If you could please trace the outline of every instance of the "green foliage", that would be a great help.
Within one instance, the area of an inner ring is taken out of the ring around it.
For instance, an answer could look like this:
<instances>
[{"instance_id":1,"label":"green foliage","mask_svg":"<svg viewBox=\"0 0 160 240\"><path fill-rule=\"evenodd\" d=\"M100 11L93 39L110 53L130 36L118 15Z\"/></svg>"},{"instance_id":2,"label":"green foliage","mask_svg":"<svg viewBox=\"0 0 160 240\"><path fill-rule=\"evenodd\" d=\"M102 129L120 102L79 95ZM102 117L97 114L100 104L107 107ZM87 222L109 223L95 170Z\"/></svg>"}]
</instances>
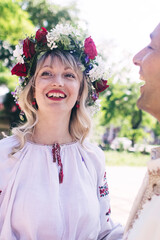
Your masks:
<instances>
[{"instance_id":1,"label":"green foliage","mask_svg":"<svg viewBox=\"0 0 160 240\"><path fill-rule=\"evenodd\" d=\"M101 120L101 124L105 126L113 125L120 128L119 136L129 138L132 142L132 146L143 139L147 139L151 140L148 133L144 131L144 127L148 127L151 128L154 121L149 114L145 113L138 109L136 103L139 96L139 87L137 83L130 82L129 80L125 83L119 80L115 83L111 82L110 86L107 92L102 98L102 104Z\"/></svg>"},{"instance_id":2,"label":"green foliage","mask_svg":"<svg viewBox=\"0 0 160 240\"><path fill-rule=\"evenodd\" d=\"M77 12L77 10L74 5L66 7L61 7L54 4L48 1L44 0L22 0L21 4L22 8L26 10L29 13L30 19L35 26L39 28L40 27L45 27L49 30L55 26L58 23L67 22L65 21L76 23L78 19L75 14L74 18L73 15L72 17L73 13Z\"/></svg>"},{"instance_id":3,"label":"green foliage","mask_svg":"<svg viewBox=\"0 0 160 240\"><path fill-rule=\"evenodd\" d=\"M11 45L7 42L5 41L1 41L0 39L0 60L4 61L3 62L3 65L7 66L5 67L10 67L12 66L13 58L13 51L15 47L13 46L15 45Z\"/></svg>"},{"instance_id":4,"label":"green foliage","mask_svg":"<svg viewBox=\"0 0 160 240\"><path fill-rule=\"evenodd\" d=\"M129 83L129 81L126 83L122 83L120 80L115 83L111 82L108 90L104 96L103 95L102 104L102 115L101 122L104 126L112 122L113 124L117 125L127 117L131 117L135 119L136 112L138 112L138 108L136 106L136 100L138 97L138 88L137 84L133 83Z\"/></svg>"},{"instance_id":5,"label":"green foliage","mask_svg":"<svg viewBox=\"0 0 160 240\"><path fill-rule=\"evenodd\" d=\"M122 152L117 151L109 150L104 152L105 153L106 163L107 166L146 166L147 163L150 159L149 155L143 154L139 152L131 153L133 152L121 151Z\"/></svg>"},{"instance_id":6,"label":"green foliage","mask_svg":"<svg viewBox=\"0 0 160 240\"><path fill-rule=\"evenodd\" d=\"M145 132L144 129L141 128L133 129L131 125L130 126L128 121L127 125L125 125L123 124L120 131L119 136L120 137L126 137L130 139L131 141L132 139L132 146L134 146L134 144L138 142L142 142L143 139L145 138L145 139L149 138L149 133Z\"/></svg>"},{"instance_id":7,"label":"green foliage","mask_svg":"<svg viewBox=\"0 0 160 240\"><path fill-rule=\"evenodd\" d=\"M156 118L155 118L151 115L148 113L144 111L142 111L142 115L143 121L142 120L141 126L149 129L152 127L153 131L154 129L154 125L155 127L157 122Z\"/></svg>"},{"instance_id":8,"label":"green foliage","mask_svg":"<svg viewBox=\"0 0 160 240\"><path fill-rule=\"evenodd\" d=\"M157 120L153 128L153 130L156 136L160 136L160 124Z\"/></svg>"},{"instance_id":9,"label":"green foliage","mask_svg":"<svg viewBox=\"0 0 160 240\"><path fill-rule=\"evenodd\" d=\"M3 66L2 61L0 61L0 85L4 85L2 84L8 85L6 86L10 89L9 90L13 91L15 89L18 78L16 76L12 76L9 69L7 67Z\"/></svg>"},{"instance_id":10,"label":"green foliage","mask_svg":"<svg viewBox=\"0 0 160 240\"><path fill-rule=\"evenodd\" d=\"M2 0L4 1L0 1L0 30L1 28L0 34L0 38L1 40L5 40L12 44L17 44L18 40L22 38L24 38L24 34L30 34L33 32L34 28L33 24L32 23L29 19L29 17L28 13L22 10L17 1L7 0Z\"/></svg>"}]
</instances>

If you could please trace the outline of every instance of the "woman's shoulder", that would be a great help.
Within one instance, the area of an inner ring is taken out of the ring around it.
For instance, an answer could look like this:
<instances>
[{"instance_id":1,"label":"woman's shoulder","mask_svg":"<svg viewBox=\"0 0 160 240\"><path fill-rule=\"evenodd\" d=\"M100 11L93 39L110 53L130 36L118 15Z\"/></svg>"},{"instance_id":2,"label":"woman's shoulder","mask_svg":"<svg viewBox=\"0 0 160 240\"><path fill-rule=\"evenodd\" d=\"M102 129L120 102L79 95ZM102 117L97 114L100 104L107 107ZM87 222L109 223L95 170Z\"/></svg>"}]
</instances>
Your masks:
<instances>
[{"instance_id":1,"label":"woman's shoulder","mask_svg":"<svg viewBox=\"0 0 160 240\"><path fill-rule=\"evenodd\" d=\"M103 150L95 143L91 143L90 141L86 140L84 142L84 148L85 152L87 155L90 163L94 165L97 170L100 171L104 169L105 165L105 156Z\"/></svg>"},{"instance_id":2,"label":"woman's shoulder","mask_svg":"<svg viewBox=\"0 0 160 240\"><path fill-rule=\"evenodd\" d=\"M85 140L84 142L84 146L88 152L89 153L93 154L99 157L104 157L104 153L102 149L95 143L90 142L89 140Z\"/></svg>"},{"instance_id":3,"label":"woman's shoulder","mask_svg":"<svg viewBox=\"0 0 160 240\"><path fill-rule=\"evenodd\" d=\"M16 137L14 136L8 136L10 137L6 137L0 140L0 190L3 192L7 185L9 179L16 163L17 163L14 158L10 157L11 152L12 154L12 150L18 143L18 141Z\"/></svg>"},{"instance_id":4,"label":"woman's shoulder","mask_svg":"<svg viewBox=\"0 0 160 240\"><path fill-rule=\"evenodd\" d=\"M13 136L9 136L4 138L0 140L0 152L1 158L4 154L6 155L7 153L7 155L11 153L13 148L17 146L15 145L18 145L18 138L17 140L16 136L12 135Z\"/></svg>"},{"instance_id":5,"label":"woman's shoulder","mask_svg":"<svg viewBox=\"0 0 160 240\"><path fill-rule=\"evenodd\" d=\"M0 146L4 146L9 144L16 145L18 144L18 140L16 136L14 135L10 135L12 136L7 136L0 140Z\"/></svg>"}]
</instances>

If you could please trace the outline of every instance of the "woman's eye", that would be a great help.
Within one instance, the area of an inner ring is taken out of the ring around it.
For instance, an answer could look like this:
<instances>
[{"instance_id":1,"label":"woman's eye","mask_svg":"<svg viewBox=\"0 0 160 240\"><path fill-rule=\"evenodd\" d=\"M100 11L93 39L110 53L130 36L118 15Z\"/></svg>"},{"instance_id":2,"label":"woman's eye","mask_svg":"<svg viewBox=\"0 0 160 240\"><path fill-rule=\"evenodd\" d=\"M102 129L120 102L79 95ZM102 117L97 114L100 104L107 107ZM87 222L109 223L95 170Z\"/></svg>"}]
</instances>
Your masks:
<instances>
[{"instance_id":1,"label":"woman's eye","mask_svg":"<svg viewBox=\"0 0 160 240\"><path fill-rule=\"evenodd\" d=\"M52 73L50 72L45 71L43 72L42 72L41 76L52 76Z\"/></svg>"},{"instance_id":2,"label":"woman's eye","mask_svg":"<svg viewBox=\"0 0 160 240\"><path fill-rule=\"evenodd\" d=\"M76 76L75 75L71 73L68 73L64 75L68 78L74 78L75 80Z\"/></svg>"}]
</instances>

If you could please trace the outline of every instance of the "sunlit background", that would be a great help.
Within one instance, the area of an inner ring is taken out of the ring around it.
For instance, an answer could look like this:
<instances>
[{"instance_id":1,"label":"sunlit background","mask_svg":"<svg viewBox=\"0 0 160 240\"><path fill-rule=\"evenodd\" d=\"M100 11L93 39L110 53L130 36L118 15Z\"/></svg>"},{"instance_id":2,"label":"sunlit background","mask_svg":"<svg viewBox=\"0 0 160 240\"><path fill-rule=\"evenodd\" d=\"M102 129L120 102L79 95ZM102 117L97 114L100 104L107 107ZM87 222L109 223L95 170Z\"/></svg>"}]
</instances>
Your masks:
<instances>
[{"instance_id":1,"label":"sunlit background","mask_svg":"<svg viewBox=\"0 0 160 240\"><path fill-rule=\"evenodd\" d=\"M104 151L106 158L106 163L111 189L111 195L113 210L113 218L125 224L133 200L138 188L140 179L142 179L146 164L149 159L150 148L160 144L160 127L158 122L148 114L138 109L136 105L137 98L139 97L139 84L138 67L134 66L132 62L133 55L150 43L149 35L160 21L160 0L58 0L4 0L0 2L0 132L4 133L0 137L3 138L4 134L10 135L12 127L16 126L22 119L19 117L20 111L15 103L11 93L15 88L17 80L16 76L11 76L10 71L13 65L13 50L19 39L23 39L28 35L35 32L39 27L44 26L49 30L57 23L68 21L80 26L86 34L92 37L107 66L111 68L112 77L108 80L110 86L105 93L100 96L101 104L101 110L92 118L93 126L93 130L90 139L101 147ZM117 168L117 166L125 166L123 169ZM135 166L134 171L129 168Z\"/></svg>"},{"instance_id":2,"label":"sunlit background","mask_svg":"<svg viewBox=\"0 0 160 240\"><path fill-rule=\"evenodd\" d=\"M119 0L79 0L75 1L71 0L56 0L52 2L65 6L72 3L76 3L79 13L78 15L80 18L84 27L83 22L84 20L87 24L88 31L98 45L103 45L104 40L111 41L112 43L110 55L109 57L113 59L115 62L124 57L119 54L131 53L131 56L128 60L128 64L131 64L132 56L143 47L148 44L150 40L149 35L160 21L160 16L159 12L160 6L160 0ZM133 72L138 72L138 69L133 67ZM138 74L136 77L138 80Z\"/></svg>"},{"instance_id":3,"label":"sunlit background","mask_svg":"<svg viewBox=\"0 0 160 240\"><path fill-rule=\"evenodd\" d=\"M20 121L19 116L20 111L13 100L11 93L15 88L17 80L17 76L11 76L10 71L13 65L13 51L19 39L23 39L28 35L34 33L39 27L44 26L49 30L58 23L67 22L80 26L86 36L91 36L95 43L99 52L101 53L106 65L111 72L111 78L107 80L110 86L105 93L100 95L101 109L97 115L93 118L93 125L92 140L104 148L113 146L113 140L119 142L119 138L127 141L125 149L129 149L135 151L136 144L144 145L149 143L151 145L160 143L159 134L160 130L159 125L156 120L149 115L139 110L136 105L136 101L140 94L139 87L141 83L138 74L139 70L132 62L133 56L150 42L149 36L159 22L159 14L160 4L159 0L136 0L132 1L126 0L109 0L75 0L32 0L6 0L0 2L0 100L0 129L10 134L10 130ZM140 151L144 150L143 146Z\"/></svg>"}]
</instances>

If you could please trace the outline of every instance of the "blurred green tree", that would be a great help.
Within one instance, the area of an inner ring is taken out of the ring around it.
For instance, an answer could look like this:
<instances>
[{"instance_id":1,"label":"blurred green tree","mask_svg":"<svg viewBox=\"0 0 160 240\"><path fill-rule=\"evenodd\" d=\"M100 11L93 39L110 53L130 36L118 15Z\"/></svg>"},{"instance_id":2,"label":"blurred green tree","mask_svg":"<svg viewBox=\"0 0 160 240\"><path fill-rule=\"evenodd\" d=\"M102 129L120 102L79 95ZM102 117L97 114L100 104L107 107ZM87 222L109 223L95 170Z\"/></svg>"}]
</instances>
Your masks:
<instances>
[{"instance_id":1,"label":"blurred green tree","mask_svg":"<svg viewBox=\"0 0 160 240\"><path fill-rule=\"evenodd\" d=\"M79 19L78 18L78 9L77 9L75 4L72 4L66 7L61 7L63 6L56 5L50 1L50 2L46 0L22 0L20 4L22 8L23 9L28 12L29 16L29 17L32 22L37 28L44 27L48 29L49 30L54 27L57 23L70 22L73 24L76 24Z\"/></svg>"},{"instance_id":2,"label":"blurred green tree","mask_svg":"<svg viewBox=\"0 0 160 240\"><path fill-rule=\"evenodd\" d=\"M29 34L33 33L34 29L34 25L33 24L29 18L29 14L26 11L22 10L19 4L19 1L5 0L1 1L0 2L0 30L1 28L0 35L0 39L3 40L7 41L9 43L14 45L18 43L18 40L24 38L24 34Z\"/></svg>"},{"instance_id":3,"label":"blurred green tree","mask_svg":"<svg viewBox=\"0 0 160 240\"><path fill-rule=\"evenodd\" d=\"M120 128L119 136L128 137L132 142L132 147L138 141L143 139L147 137L148 133L143 130L145 123L143 123L143 117L142 110L138 109L136 104L139 94L139 89L138 84L127 79L128 80L124 83L123 84L121 80L119 80L115 83L111 82L108 90L105 95L103 95L101 104L101 108L102 110L100 114L101 115L100 119L101 124L105 126L112 124L113 125ZM149 115L148 120L151 123L151 117ZM152 127L152 123L149 127L151 128Z\"/></svg>"},{"instance_id":4,"label":"blurred green tree","mask_svg":"<svg viewBox=\"0 0 160 240\"><path fill-rule=\"evenodd\" d=\"M0 61L0 85L5 85L10 89L8 90L13 91L15 89L17 81L18 80L16 76L12 76L9 69L8 68L4 66L2 61Z\"/></svg>"}]
</instances>

